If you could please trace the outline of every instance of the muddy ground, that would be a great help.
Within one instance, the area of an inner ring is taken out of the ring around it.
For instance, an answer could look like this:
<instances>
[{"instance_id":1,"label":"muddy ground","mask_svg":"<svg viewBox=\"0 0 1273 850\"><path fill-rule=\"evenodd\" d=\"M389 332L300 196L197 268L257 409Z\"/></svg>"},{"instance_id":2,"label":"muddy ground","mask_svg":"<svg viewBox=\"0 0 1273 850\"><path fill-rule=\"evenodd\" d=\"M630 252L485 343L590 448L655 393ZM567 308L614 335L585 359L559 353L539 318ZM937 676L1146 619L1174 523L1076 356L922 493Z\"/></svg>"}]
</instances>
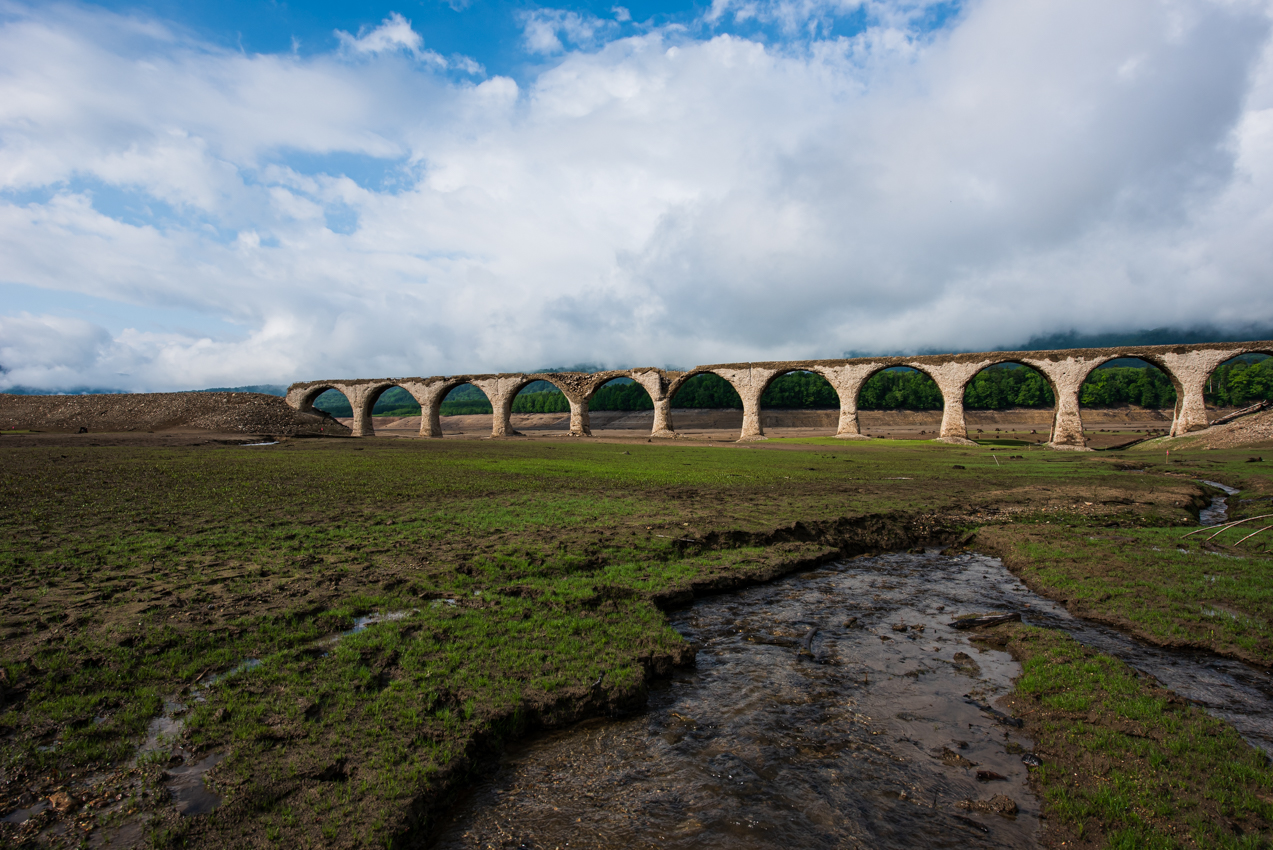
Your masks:
<instances>
[{"instance_id":1,"label":"muddy ground","mask_svg":"<svg viewBox=\"0 0 1273 850\"><path fill-rule=\"evenodd\" d=\"M1125 408L1084 410L1089 445L1094 448L1114 446L1154 434L1165 434L1171 429L1172 411ZM1019 409L1002 411L970 411L965 414L970 435L977 439L1010 439L1042 444L1048 439L1052 421L1052 410ZM935 411L861 411L858 416L863 434L886 439L928 440L940 435L941 410ZM742 424L742 411L697 409L672 411L673 425L681 439L729 442L736 440ZM769 410L762 412L762 422L766 435L773 438L834 436L838 422L838 410ZM593 436L611 439L643 440L649 437L653 424L653 412L600 411L589 414ZM569 430L569 416L564 414L512 414L513 428L525 434L566 434ZM441 423L444 435L482 437L490 435L490 414L442 417ZM375 417L375 432L387 436L416 436L420 426L420 417ZM1211 413L1216 418L1227 411L1215 410ZM348 426L353 420L341 419Z\"/></svg>"}]
</instances>

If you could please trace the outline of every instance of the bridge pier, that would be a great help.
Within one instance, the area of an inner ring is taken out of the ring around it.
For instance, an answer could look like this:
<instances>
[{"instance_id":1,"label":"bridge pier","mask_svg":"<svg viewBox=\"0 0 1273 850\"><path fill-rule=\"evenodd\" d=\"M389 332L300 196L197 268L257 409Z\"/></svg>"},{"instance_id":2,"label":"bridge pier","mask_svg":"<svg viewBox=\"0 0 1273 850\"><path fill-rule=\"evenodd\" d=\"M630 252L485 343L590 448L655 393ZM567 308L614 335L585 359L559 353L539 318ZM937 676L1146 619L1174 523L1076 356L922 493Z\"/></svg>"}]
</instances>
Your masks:
<instances>
[{"instance_id":1,"label":"bridge pier","mask_svg":"<svg viewBox=\"0 0 1273 850\"><path fill-rule=\"evenodd\" d=\"M578 437L588 437L592 436L590 428L590 419L587 401L578 401L567 394L567 400L570 407L570 435Z\"/></svg>"},{"instance_id":2,"label":"bridge pier","mask_svg":"<svg viewBox=\"0 0 1273 850\"><path fill-rule=\"evenodd\" d=\"M654 415L651 437L674 438L679 436L674 430L671 414L671 399L667 397L653 399Z\"/></svg>"},{"instance_id":3,"label":"bridge pier","mask_svg":"<svg viewBox=\"0 0 1273 850\"><path fill-rule=\"evenodd\" d=\"M1235 355L1229 351L1169 351L1158 356L1155 363L1171 378L1176 390L1177 398L1170 435L1179 436L1209 427L1209 416L1206 409L1204 393L1207 380L1216 367Z\"/></svg>"},{"instance_id":4,"label":"bridge pier","mask_svg":"<svg viewBox=\"0 0 1273 850\"><path fill-rule=\"evenodd\" d=\"M921 370L927 373L936 382L943 397L943 412L938 441L962 445L976 445L968 437L963 401L964 390L969 380L990 363L985 361L975 363L955 362L933 366L924 366ZM908 363L911 368L921 368Z\"/></svg>"}]
</instances>

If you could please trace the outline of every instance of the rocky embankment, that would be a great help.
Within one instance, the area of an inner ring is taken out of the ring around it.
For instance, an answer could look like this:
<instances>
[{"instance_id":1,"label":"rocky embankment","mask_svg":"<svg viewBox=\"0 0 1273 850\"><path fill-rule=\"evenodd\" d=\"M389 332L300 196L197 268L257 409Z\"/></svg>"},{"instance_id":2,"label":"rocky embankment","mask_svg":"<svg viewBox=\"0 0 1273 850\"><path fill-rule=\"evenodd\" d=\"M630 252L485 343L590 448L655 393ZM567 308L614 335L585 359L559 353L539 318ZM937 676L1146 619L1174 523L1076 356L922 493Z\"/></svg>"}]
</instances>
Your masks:
<instances>
[{"instance_id":1,"label":"rocky embankment","mask_svg":"<svg viewBox=\"0 0 1273 850\"><path fill-rule=\"evenodd\" d=\"M351 431L329 415L321 413L302 413L291 408L282 398L258 393L200 392L72 395L22 395L0 394L0 427L4 430L24 430L78 432L84 429L91 433L185 429L282 436L348 436Z\"/></svg>"}]
</instances>

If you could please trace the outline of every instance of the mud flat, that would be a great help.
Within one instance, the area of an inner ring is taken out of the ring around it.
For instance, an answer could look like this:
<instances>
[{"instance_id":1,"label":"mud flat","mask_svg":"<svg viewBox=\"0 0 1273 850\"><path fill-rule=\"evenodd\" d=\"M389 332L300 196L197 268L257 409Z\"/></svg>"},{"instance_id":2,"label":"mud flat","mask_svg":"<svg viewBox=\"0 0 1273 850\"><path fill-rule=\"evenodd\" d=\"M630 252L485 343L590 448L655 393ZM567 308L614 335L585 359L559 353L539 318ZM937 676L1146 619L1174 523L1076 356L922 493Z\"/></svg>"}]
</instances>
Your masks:
<instances>
[{"instance_id":1,"label":"mud flat","mask_svg":"<svg viewBox=\"0 0 1273 850\"><path fill-rule=\"evenodd\" d=\"M1126 407L1083 411L1090 447L1103 448L1171 430L1172 411ZM967 411L966 420L970 435L977 439L1007 439L1043 443L1048 439L1052 422L1052 410L1015 409L1000 411ZM928 440L940 435L941 411L860 411L859 422L864 435L892 439ZM672 424L682 439L697 439L721 442L735 440L742 427L742 411L703 409L673 409ZM767 410L762 412L762 423L768 437L810 437L834 435L838 425L838 410ZM653 425L653 412L596 411L589 414L593 436L628 439L648 439ZM568 414L512 414L513 428L529 436L569 432ZM441 417L444 436L484 437L490 434L491 418L489 414ZM387 436L413 436L419 433L420 417L376 417L374 424L377 433ZM1218 409L1210 411L1214 419L1229 411ZM341 419L342 424L352 425L352 419Z\"/></svg>"}]
</instances>

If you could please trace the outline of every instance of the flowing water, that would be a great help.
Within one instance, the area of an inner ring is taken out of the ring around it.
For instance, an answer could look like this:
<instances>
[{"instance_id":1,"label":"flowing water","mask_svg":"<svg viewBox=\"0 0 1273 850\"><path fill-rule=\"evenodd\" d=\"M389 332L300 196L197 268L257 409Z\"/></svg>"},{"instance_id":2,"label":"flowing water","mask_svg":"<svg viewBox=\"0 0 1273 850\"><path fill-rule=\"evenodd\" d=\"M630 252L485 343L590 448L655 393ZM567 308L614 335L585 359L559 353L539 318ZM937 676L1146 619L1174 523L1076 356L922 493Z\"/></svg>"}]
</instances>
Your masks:
<instances>
[{"instance_id":1,"label":"flowing water","mask_svg":"<svg viewBox=\"0 0 1273 850\"><path fill-rule=\"evenodd\" d=\"M1039 807L1026 785L1029 743L990 704L1009 689L1020 668L1005 653L971 647L967 634L948 627L956 613L1021 611L1025 622L1067 630L1082 642L1113 654L1228 720L1253 743L1273 753L1272 683L1267 672L1199 653L1177 653L1144 646L1115 631L1077 621L1060 607L1028 591L994 558L977 555L947 556L934 552L859 558L703 602L671 617L674 627L699 648L696 666L652 687L647 713L624 720L594 720L509 748L490 780L466 793L440 828L433 847L665 847L669 848L854 847L1034 847ZM1016 814L994 814L984 808L1012 808Z\"/></svg>"}]
</instances>

